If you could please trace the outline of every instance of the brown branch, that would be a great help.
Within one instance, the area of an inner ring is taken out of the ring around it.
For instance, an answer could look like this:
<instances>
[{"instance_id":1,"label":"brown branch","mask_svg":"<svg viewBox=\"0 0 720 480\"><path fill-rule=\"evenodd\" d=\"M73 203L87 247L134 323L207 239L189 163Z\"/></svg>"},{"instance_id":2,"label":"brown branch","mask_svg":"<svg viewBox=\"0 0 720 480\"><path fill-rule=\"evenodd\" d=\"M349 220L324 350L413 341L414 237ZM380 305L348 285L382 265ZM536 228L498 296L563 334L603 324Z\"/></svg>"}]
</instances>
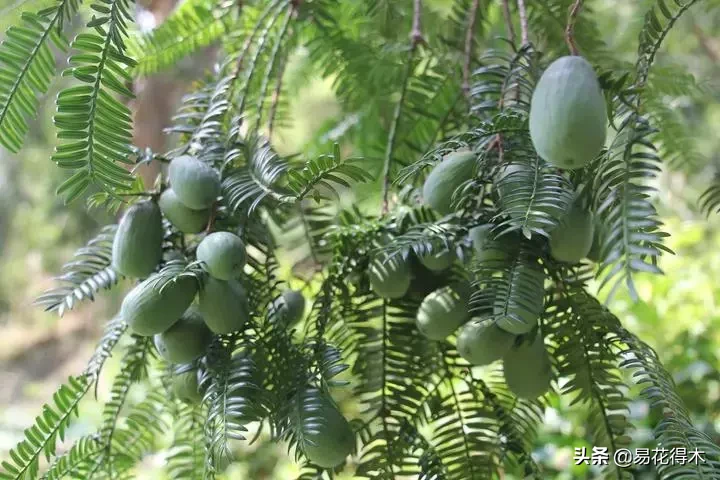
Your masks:
<instances>
[{"instance_id":1,"label":"brown branch","mask_svg":"<svg viewBox=\"0 0 720 480\"><path fill-rule=\"evenodd\" d=\"M421 24L421 20L422 4L421 0L414 0L413 17L412 27L411 34L411 48L413 52L420 43L424 43L424 39L422 35Z\"/></svg>"},{"instance_id":2,"label":"brown branch","mask_svg":"<svg viewBox=\"0 0 720 480\"><path fill-rule=\"evenodd\" d=\"M508 38L508 39L514 47L516 40L514 27L509 4L509 0L503 0L503 14L505 22Z\"/></svg>"},{"instance_id":3,"label":"brown branch","mask_svg":"<svg viewBox=\"0 0 720 480\"><path fill-rule=\"evenodd\" d=\"M522 45L520 46L526 46L529 42L529 33L527 12L525 4L525 0L517 0L517 3L520 20L521 32L521 39Z\"/></svg>"},{"instance_id":4,"label":"brown branch","mask_svg":"<svg viewBox=\"0 0 720 480\"><path fill-rule=\"evenodd\" d=\"M570 10L568 17L567 25L565 31L565 39L568 47L572 55L578 55L579 53L577 45L575 41L574 36L575 24L580 11L582 7L583 0L575 0L575 1Z\"/></svg>"},{"instance_id":5,"label":"brown branch","mask_svg":"<svg viewBox=\"0 0 720 480\"><path fill-rule=\"evenodd\" d=\"M470 73L474 41L474 33L476 26L478 10L479 10L479 0L474 0L469 13L468 27L466 32L465 43L465 56L463 68L463 83L462 88L465 96L469 98L470 94Z\"/></svg>"},{"instance_id":6,"label":"brown branch","mask_svg":"<svg viewBox=\"0 0 720 480\"><path fill-rule=\"evenodd\" d=\"M715 64L720 63L720 51L712 42L701 28L700 26L693 22L693 31L698 41L699 45L704 52L707 57Z\"/></svg>"},{"instance_id":7,"label":"brown branch","mask_svg":"<svg viewBox=\"0 0 720 480\"><path fill-rule=\"evenodd\" d=\"M391 124L384 159L383 170L382 213L385 214L389 211L389 206L390 174L392 159L395 147L397 132L400 122L402 110L414 64L414 59L418 46L425 43L422 33L421 26L421 20L422 4L421 0L414 0L414 5L410 43L409 57L405 65L406 69L399 99L394 112L393 119Z\"/></svg>"},{"instance_id":8,"label":"brown branch","mask_svg":"<svg viewBox=\"0 0 720 480\"><path fill-rule=\"evenodd\" d=\"M281 94L283 78L287 62L288 54L286 54L282 59L278 67L276 88L274 90L271 102L268 124L268 139L272 138L274 123Z\"/></svg>"}]
</instances>

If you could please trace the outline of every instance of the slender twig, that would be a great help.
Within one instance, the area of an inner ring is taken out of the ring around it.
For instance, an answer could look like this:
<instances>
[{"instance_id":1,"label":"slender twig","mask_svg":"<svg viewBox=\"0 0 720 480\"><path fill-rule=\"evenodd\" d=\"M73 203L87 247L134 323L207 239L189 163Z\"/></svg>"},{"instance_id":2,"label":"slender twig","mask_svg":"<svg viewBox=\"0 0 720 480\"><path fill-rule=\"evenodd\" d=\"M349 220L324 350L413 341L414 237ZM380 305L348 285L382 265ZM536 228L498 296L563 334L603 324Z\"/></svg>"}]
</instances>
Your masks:
<instances>
[{"instance_id":1,"label":"slender twig","mask_svg":"<svg viewBox=\"0 0 720 480\"><path fill-rule=\"evenodd\" d=\"M248 95L247 95L253 76L258 65L260 57L270 36L270 32L282 13L283 9L281 7L270 19L264 29L259 38L257 48L249 66L247 74L245 78L244 87L244 91L241 97L240 104L238 110L241 114L244 110Z\"/></svg>"},{"instance_id":2,"label":"slender twig","mask_svg":"<svg viewBox=\"0 0 720 480\"><path fill-rule=\"evenodd\" d=\"M521 32L521 39L522 45L520 46L526 46L529 42L529 33L527 12L524 0L517 0L517 3L520 20Z\"/></svg>"},{"instance_id":3,"label":"slender twig","mask_svg":"<svg viewBox=\"0 0 720 480\"><path fill-rule=\"evenodd\" d=\"M470 74L472 57L474 42L474 37L478 13L479 7L479 0L474 0L470 8L468 24L465 40L465 55L463 69L463 83L462 88L466 97L470 97Z\"/></svg>"},{"instance_id":4,"label":"slender twig","mask_svg":"<svg viewBox=\"0 0 720 480\"><path fill-rule=\"evenodd\" d=\"M268 120L268 138L272 138L275 119L281 95L284 74L288 59L289 53L287 51L283 58L282 58L278 67L277 82L272 97Z\"/></svg>"},{"instance_id":5,"label":"slender twig","mask_svg":"<svg viewBox=\"0 0 720 480\"><path fill-rule=\"evenodd\" d=\"M414 49L416 48L418 44L424 42L422 34L421 25L421 20L422 4L421 0L414 0L413 21L412 25L411 38L411 48Z\"/></svg>"},{"instance_id":6,"label":"slender twig","mask_svg":"<svg viewBox=\"0 0 720 480\"><path fill-rule=\"evenodd\" d=\"M149 191L147 192L135 192L121 193L117 193L118 196L123 197L151 197L157 195L157 192Z\"/></svg>"},{"instance_id":7,"label":"slender twig","mask_svg":"<svg viewBox=\"0 0 720 480\"><path fill-rule=\"evenodd\" d=\"M507 32L508 39L514 47L516 40L514 27L509 4L509 0L503 0L502 4L503 6L503 14Z\"/></svg>"},{"instance_id":8,"label":"slender twig","mask_svg":"<svg viewBox=\"0 0 720 480\"><path fill-rule=\"evenodd\" d=\"M711 41L702 29L697 23L693 23L693 31L698 41L699 45L707 57L715 64L720 63L720 51Z\"/></svg>"},{"instance_id":9,"label":"slender twig","mask_svg":"<svg viewBox=\"0 0 720 480\"><path fill-rule=\"evenodd\" d=\"M259 95L257 106L258 115L257 120L257 127L261 126L262 118L262 114L265 99L273 71L278 60L280 52L284 42L285 37L290 27L290 22L296 11L296 4L292 1L286 15L270 56L262 82Z\"/></svg>"},{"instance_id":10,"label":"slender twig","mask_svg":"<svg viewBox=\"0 0 720 480\"><path fill-rule=\"evenodd\" d=\"M212 232L214 228L215 221L217 217L218 202L214 202L212 206L211 207L210 215L206 226L205 233L208 234Z\"/></svg>"},{"instance_id":11,"label":"slender twig","mask_svg":"<svg viewBox=\"0 0 720 480\"><path fill-rule=\"evenodd\" d=\"M582 6L583 0L575 0L575 1L570 10L566 27L565 32L565 39L568 47L572 55L578 55L578 48L574 38L574 34L575 24L579 13Z\"/></svg>"},{"instance_id":12,"label":"slender twig","mask_svg":"<svg viewBox=\"0 0 720 480\"><path fill-rule=\"evenodd\" d=\"M261 15L250 34L246 38L241 50L241 52L236 61L232 76L233 80L237 79L241 70L246 56L249 51L251 44L265 19L272 9L274 3L271 3Z\"/></svg>"},{"instance_id":13,"label":"slender twig","mask_svg":"<svg viewBox=\"0 0 720 480\"><path fill-rule=\"evenodd\" d=\"M382 210L383 214L387 213L389 205L388 202L389 191L391 182L390 177L392 158L395 147L397 132L401 118L402 110L414 64L414 60L418 45L424 42L421 27L421 18L422 4L421 0L414 0L414 5L412 25L412 29L410 35L410 44L409 57L406 63L406 68L402 85L399 99L395 109L390 129L384 158L383 171L383 179Z\"/></svg>"}]
</instances>

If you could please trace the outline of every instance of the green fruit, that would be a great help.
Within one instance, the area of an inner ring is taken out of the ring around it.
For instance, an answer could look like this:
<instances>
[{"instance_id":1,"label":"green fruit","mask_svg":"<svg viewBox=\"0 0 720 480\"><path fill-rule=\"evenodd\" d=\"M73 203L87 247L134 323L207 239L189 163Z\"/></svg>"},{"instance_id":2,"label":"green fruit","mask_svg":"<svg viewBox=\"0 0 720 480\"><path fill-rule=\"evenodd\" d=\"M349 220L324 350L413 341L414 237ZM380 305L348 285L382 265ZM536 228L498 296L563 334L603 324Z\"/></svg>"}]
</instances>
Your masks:
<instances>
[{"instance_id":1,"label":"green fruit","mask_svg":"<svg viewBox=\"0 0 720 480\"><path fill-rule=\"evenodd\" d=\"M127 294L122 303L120 312L123 318L133 332L139 335L148 336L162 333L177 322L192 302L197 292L197 283L194 278L186 276L180 276L166 283L161 290L158 274L150 277L137 285Z\"/></svg>"},{"instance_id":2,"label":"green fruit","mask_svg":"<svg viewBox=\"0 0 720 480\"><path fill-rule=\"evenodd\" d=\"M183 155L173 159L168 170L168 177L171 185L178 198L183 204L192 209L201 210L209 208L220 194L221 182L218 172L211 166L194 157L187 155Z\"/></svg>"},{"instance_id":3,"label":"green fruit","mask_svg":"<svg viewBox=\"0 0 720 480\"><path fill-rule=\"evenodd\" d=\"M205 263L205 267L209 274L217 279L224 280L228 280L236 278L242 274L246 261L246 255L245 246L242 240L235 234L228 232L216 232L210 234L201 241L197 248L196 255L198 260Z\"/></svg>"},{"instance_id":4,"label":"green fruit","mask_svg":"<svg viewBox=\"0 0 720 480\"><path fill-rule=\"evenodd\" d=\"M499 328L492 320L473 319L462 327L458 335L457 346L458 353L466 360L473 365L486 365L500 359L507 353L514 343L515 336Z\"/></svg>"},{"instance_id":5,"label":"green fruit","mask_svg":"<svg viewBox=\"0 0 720 480\"><path fill-rule=\"evenodd\" d=\"M511 197L514 193L532 183L535 175L534 170L530 165L515 163L511 163L504 167L500 172L496 180L498 195L501 199Z\"/></svg>"},{"instance_id":6,"label":"green fruit","mask_svg":"<svg viewBox=\"0 0 720 480\"><path fill-rule=\"evenodd\" d=\"M517 236L513 234L506 234L499 238L495 239L491 232L493 226L490 223L472 228L469 233L476 254L475 254L477 261L490 266L500 266L510 260L511 254L515 254L519 247L520 242Z\"/></svg>"},{"instance_id":7,"label":"green fruit","mask_svg":"<svg viewBox=\"0 0 720 480\"><path fill-rule=\"evenodd\" d=\"M385 254L381 254L372 262L369 271L370 286L375 293L384 298L399 298L404 296L407 292L409 288L411 279L408 262L399 255L395 255L389 258Z\"/></svg>"},{"instance_id":8,"label":"green fruit","mask_svg":"<svg viewBox=\"0 0 720 480\"><path fill-rule=\"evenodd\" d=\"M226 334L238 331L242 329L249 316L249 309L247 296L241 284L237 280L224 281L209 277L199 295L199 310L206 324L216 334Z\"/></svg>"},{"instance_id":9,"label":"green fruit","mask_svg":"<svg viewBox=\"0 0 720 480\"><path fill-rule=\"evenodd\" d=\"M197 369L188 366L189 368L179 372L175 372L172 378L172 390L175 396L175 397L188 404L199 404L202 402L203 396L200 391L198 379L199 373Z\"/></svg>"},{"instance_id":10,"label":"green fruit","mask_svg":"<svg viewBox=\"0 0 720 480\"><path fill-rule=\"evenodd\" d=\"M504 375L507 386L516 396L530 399L534 399L543 395L549 391L552 378L552 368L550 359L544 345L542 336L538 333L533 341L525 342L518 346L509 350L503 359L504 365Z\"/></svg>"},{"instance_id":11,"label":"green fruit","mask_svg":"<svg viewBox=\"0 0 720 480\"><path fill-rule=\"evenodd\" d=\"M597 77L590 63L578 56L565 56L555 61L545 70L538 83L532 96L529 120L529 127L532 141L538 154L547 161L557 167L565 169L574 169L581 168L599 154L605 142L607 121L606 103Z\"/></svg>"},{"instance_id":12,"label":"green fruit","mask_svg":"<svg viewBox=\"0 0 720 480\"><path fill-rule=\"evenodd\" d=\"M459 151L453 152L445 156L439 164L435 166L428 176L424 184L423 191L424 202L430 206L442 215L446 215L452 212L451 204L453 195L456 189L462 184L473 177L476 164L476 154L468 150Z\"/></svg>"},{"instance_id":13,"label":"green fruit","mask_svg":"<svg viewBox=\"0 0 720 480\"><path fill-rule=\"evenodd\" d=\"M586 257L590 260L596 263L601 262L603 236L602 231L602 225L598 217L600 216L594 215L594 229L593 241L589 252Z\"/></svg>"},{"instance_id":14,"label":"green fruit","mask_svg":"<svg viewBox=\"0 0 720 480\"><path fill-rule=\"evenodd\" d=\"M305 309L305 298L300 291L292 290L287 290L273 301L271 314L271 318L279 320L288 325L293 325L303 317Z\"/></svg>"},{"instance_id":15,"label":"green fruit","mask_svg":"<svg viewBox=\"0 0 720 480\"><path fill-rule=\"evenodd\" d=\"M154 201L141 201L131 206L124 214L118 226L114 239L112 249L112 267L125 276L142 278L147 276L155 270L162 257L162 243L163 239L162 216L160 209Z\"/></svg>"},{"instance_id":16,"label":"green fruit","mask_svg":"<svg viewBox=\"0 0 720 480\"><path fill-rule=\"evenodd\" d=\"M161 195L158 203L162 212L172 225L176 227L180 232L187 233L197 233L202 231L206 226L209 220L210 214L210 209L197 210L193 210L183 204L172 189L166 189Z\"/></svg>"},{"instance_id":17,"label":"green fruit","mask_svg":"<svg viewBox=\"0 0 720 480\"><path fill-rule=\"evenodd\" d=\"M461 325L469 319L469 311L468 306L470 294L470 289L465 286L455 285L441 288L429 294L422 302L417 313L416 324L423 335L432 340L442 340L451 334Z\"/></svg>"},{"instance_id":18,"label":"green fruit","mask_svg":"<svg viewBox=\"0 0 720 480\"><path fill-rule=\"evenodd\" d=\"M299 414L300 422L299 428L301 432L300 439L300 447L310 461L316 465L325 468L333 468L343 463L348 455L352 454L355 448L355 435L350 425L330 398L313 387L302 392L298 402L300 410Z\"/></svg>"},{"instance_id":19,"label":"green fruit","mask_svg":"<svg viewBox=\"0 0 720 480\"><path fill-rule=\"evenodd\" d=\"M202 317L195 307L191 306L174 325L162 333L155 335L154 342L161 356L171 363L189 363L204 355L207 347L212 339L212 333L205 324Z\"/></svg>"},{"instance_id":20,"label":"green fruit","mask_svg":"<svg viewBox=\"0 0 720 480\"><path fill-rule=\"evenodd\" d=\"M543 271L528 265L519 265L512 270L509 282L508 295L496 300L494 307L495 319L498 326L507 332L518 335L526 333L536 326L539 317L542 313L544 305L544 284L545 276Z\"/></svg>"},{"instance_id":21,"label":"green fruit","mask_svg":"<svg viewBox=\"0 0 720 480\"><path fill-rule=\"evenodd\" d=\"M447 248L437 253L427 253L419 256L419 260L423 266L432 271L437 272L448 269L452 264L456 258L455 252L452 250Z\"/></svg>"},{"instance_id":22,"label":"green fruit","mask_svg":"<svg viewBox=\"0 0 720 480\"><path fill-rule=\"evenodd\" d=\"M588 255L593 244L594 232L594 220L592 212L586 211L576 202L567 214L562 219L559 226L552 232L549 243L551 256L559 261L571 263L577 263Z\"/></svg>"}]
</instances>

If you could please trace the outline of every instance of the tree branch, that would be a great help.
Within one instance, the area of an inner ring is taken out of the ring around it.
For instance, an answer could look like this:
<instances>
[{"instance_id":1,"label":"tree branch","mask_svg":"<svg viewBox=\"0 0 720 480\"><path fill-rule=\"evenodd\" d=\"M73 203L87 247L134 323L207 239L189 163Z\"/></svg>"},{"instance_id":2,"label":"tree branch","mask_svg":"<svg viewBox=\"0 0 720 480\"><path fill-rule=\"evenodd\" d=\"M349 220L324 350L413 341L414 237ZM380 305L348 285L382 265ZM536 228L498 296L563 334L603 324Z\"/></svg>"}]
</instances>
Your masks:
<instances>
[{"instance_id":1,"label":"tree branch","mask_svg":"<svg viewBox=\"0 0 720 480\"><path fill-rule=\"evenodd\" d=\"M288 53L286 53L278 67L277 80L276 86L272 95L271 104L268 121L268 138L272 138L275 119L282 89L283 78L288 58Z\"/></svg>"},{"instance_id":2,"label":"tree branch","mask_svg":"<svg viewBox=\"0 0 720 480\"><path fill-rule=\"evenodd\" d=\"M715 64L720 64L720 51L713 45L711 41L698 24L693 22L693 31L698 41L699 45L704 52L707 57Z\"/></svg>"},{"instance_id":3,"label":"tree branch","mask_svg":"<svg viewBox=\"0 0 720 480\"><path fill-rule=\"evenodd\" d=\"M516 41L515 34L512 17L510 11L509 0L503 0L503 14L506 26L507 33L508 39L514 47Z\"/></svg>"},{"instance_id":4,"label":"tree branch","mask_svg":"<svg viewBox=\"0 0 720 480\"><path fill-rule=\"evenodd\" d=\"M390 173L393 154L395 147L397 132L401 118L402 110L414 64L414 59L418 45L425 42L422 35L421 24L421 18L422 4L421 0L414 0L414 5L410 43L409 57L406 63L406 69L399 99L394 112L387 143L384 159L383 169L382 210L383 215L387 213L389 205L388 199L390 187Z\"/></svg>"},{"instance_id":5,"label":"tree branch","mask_svg":"<svg viewBox=\"0 0 720 480\"><path fill-rule=\"evenodd\" d=\"M527 12L525 4L525 0L517 0L517 4L520 18L521 34L521 39L522 45L520 46L526 46L529 42L529 33Z\"/></svg>"},{"instance_id":6,"label":"tree branch","mask_svg":"<svg viewBox=\"0 0 720 480\"><path fill-rule=\"evenodd\" d=\"M465 56L463 70L463 83L462 88L465 96L469 98L470 92L470 73L474 41L473 41L479 7L479 0L474 0L469 13L469 17L465 40Z\"/></svg>"},{"instance_id":7,"label":"tree branch","mask_svg":"<svg viewBox=\"0 0 720 480\"><path fill-rule=\"evenodd\" d=\"M572 55L578 55L578 48L574 38L574 34L575 24L579 13L582 7L583 0L575 0L575 1L570 10L568 17L567 25L565 31L565 39L568 47Z\"/></svg>"}]
</instances>

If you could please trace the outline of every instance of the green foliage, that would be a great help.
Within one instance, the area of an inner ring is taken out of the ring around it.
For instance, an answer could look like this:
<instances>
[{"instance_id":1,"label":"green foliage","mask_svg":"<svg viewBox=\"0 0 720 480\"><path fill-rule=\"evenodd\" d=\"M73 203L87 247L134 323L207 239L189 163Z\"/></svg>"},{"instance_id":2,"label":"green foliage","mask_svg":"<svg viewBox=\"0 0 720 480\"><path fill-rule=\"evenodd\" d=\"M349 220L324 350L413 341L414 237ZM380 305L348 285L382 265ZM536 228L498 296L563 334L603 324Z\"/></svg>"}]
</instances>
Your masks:
<instances>
[{"instance_id":1,"label":"green foliage","mask_svg":"<svg viewBox=\"0 0 720 480\"><path fill-rule=\"evenodd\" d=\"M78 404L88 391L92 383L90 377L86 376L69 377L67 384L62 385L53 396L53 404L43 406L43 413L35 419L35 424L25 431L25 439L10 452L10 460L2 462L3 471L0 471L0 477L4 480L19 480L37 478L40 460L43 456L47 459L52 459L55 454L58 439L62 441L72 417L77 415Z\"/></svg>"},{"instance_id":2,"label":"green foliage","mask_svg":"<svg viewBox=\"0 0 720 480\"><path fill-rule=\"evenodd\" d=\"M169 393L174 367L156 359L151 338L126 334L128 319L120 315L109 322L84 374L63 387L2 468L0 479L37 478L43 452L50 462L44 478L131 478L144 455L158 452L159 437L172 437L167 469L171 478L216 478L233 455L234 442L264 436L284 443L302 466L299 478L327 478L344 469L359 478L492 478L496 476L547 478L533 456L544 409L565 396L588 410L588 435L612 452L634 444L630 401L644 401L660 413L653 432L655 442L706 451L707 464L657 467L662 478L714 478L720 470L720 450L696 425L657 355L588 292L591 281L637 296L637 274L657 273L660 254L669 251L653 196L660 166L684 150L681 135L661 102L663 95L693 91L693 79L679 78L677 87L661 83L666 74L651 68L665 37L693 2L655 2L642 27L635 66L621 65L606 48L588 5L576 22L575 37L599 74L611 124L609 145L585 168L566 173L546 162L535 152L528 128L529 104L538 78L549 63L564 52L562 37L569 0L533 2L527 19L531 43L490 42L494 30L505 28L498 2L477 2L476 18L468 18L475 2L459 0L443 11L438 2L394 1L284 1L209 4L203 0L186 2L157 30L128 37L131 5L125 0L103 0L92 5L91 30L75 37L68 75L83 83L60 91L55 121L62 141L52 159L75 174L58 189L70 201L94 185L93 205L119 206L126 195L156 197L169 187L163 176L145 193L124 164L163 162L190 154L221 179L221 193L209 214L207 231L233 232L246 245L247 265L226 276L247 294L247 316L232 308L227 315L230 324L188 368L199 369L202 403L190 407ZM542 399L519 399L507 386L498 364L474 369L456 352L456 332L432 342L415 325L419 306L428 293L468 279L472 287L468 314L519 336L516 343L545 338L552 365L552 388ZM0 50L0 132L8 149L18 150L35 109L33 97L47 91L53 72L47 60L49 46L71 5L63 3L35 17L25 16L22 41L17 28ZM221 61L186 96L168 131L177 135L173 149L160 155L131 146L131 115L121 100L133 97L125 82L172 66L211 43L220 43ZM286 86L285 64L298 57L300 74L329 78L341 109L298 155L281 154L274 129L288 95L299 95L298 85ZM39 297L38 303L60 314L118 281L109 254L116 226L106 227L64 268L59 287ZM558 264L549 253L548 239L577 193L602 222L599 266ZM323 424L317 416L320 395L353 396L354 401L338 402L359 449L348 464L322 469L305 458L309 440ZM162 260L150 282L163 292L180 280L209 286L197 248L207 233L186 235L165 224ZM62 436L79 401L96 382L109 356L122 347L122 358L96 433L81 437L64 455L55 456L56 437ZM476 161L474 171L453 182L449 213L442 218L423 205L420 188L430 168L448 153L469 149ZM382 298L372 289L373 260L388 257L404 262L408 284L394 299ZM274 300L299 284L312 303L308 316L295 326L274 321ZM458 256L448 270L430 271L417 258L451 250ZM474 247L472 230L485 225L489 253ZM716 187L701 199L708 211L720 205ZM611 464L603 473L609 478L629 478L629 472ZM305 250L281 268L295 241ZM168 328L182 312L165 317Z\"/></svg>"},{"instance_id":3,"label":"green foliage","mask_svg":"<svg viewBox=\"0 0 720 480\"><path fill-rule=\"evenodd\" d=\"M157 28L148 33L133 38L128 47L129 52L138 60L133 66L133 73L139 75L148 75L171 67L184 58L204 47L209 46L227 32L232 22L228 20L231 2L227 2L218 10L212 3L205 0L193 0L183 3Z\"/></svg>"},{"instance_id":4,"label":"green foliage","mask_svg":"<svg viewBox=\"0 0 720 480\"><path fill-rule=\"evenodd\" d=\"M63 74L73 77L84 84L66 88L59 93L57 100L57 112L53 119L62 143L58 145L52 159L62 168L76 172L58 188L58 194L65 196L67 203L78 198L92 182L108 193L128 192L132 186L133 176L118 163L130 164L132 129L132 119L128 107L112 96L116 94L132 99L133 93L124 85L132 78L126 70L136 62L125 54L128 23L132 20L129 12L130 2L126 0L99 0L90 7L96 12L87 26L94 29L94 33L80 33L69 46L77 53L68 58L70 66Z\"/></svg>"},{"instance_id":5,"label":"green foliage","mask_svg":"<svg viewBox=\"0 0 720 480\"><path fill-rule=\"evenodd\" d=\"M72 310L77 304L87 299L92 301L99 291L112 288L118 281L119 275L111 266L112 246L117 226L111 225L103 228L99 234L89 241L86 246L76 251L74 255L74 260L63 267L63 274L56 279L61 285L46 292L36 299L36 304L42 306L49 311L57 311L61 317L67 310Z\"/></svg>"},{"instance_id":6,"label":"green foliage","mask_svg":"<svg viewBox=\"0 0 720 480\"><path fill-rule=\"evenodd\" d=\"M55 74L55 63L51 49L51 43L62 50L67 48L66 42L59 32L65 15L71 14L76 8L76 1L67 0L60 2L57 6L35 13L25 12L22 16L23 21L21 25L10 27L0 49L0 116L0 144L13 152L18 152L21 148L29 128L27 118L35 116L37 109L37 97L46 93Z\"/></svg>"}]
</instances>

